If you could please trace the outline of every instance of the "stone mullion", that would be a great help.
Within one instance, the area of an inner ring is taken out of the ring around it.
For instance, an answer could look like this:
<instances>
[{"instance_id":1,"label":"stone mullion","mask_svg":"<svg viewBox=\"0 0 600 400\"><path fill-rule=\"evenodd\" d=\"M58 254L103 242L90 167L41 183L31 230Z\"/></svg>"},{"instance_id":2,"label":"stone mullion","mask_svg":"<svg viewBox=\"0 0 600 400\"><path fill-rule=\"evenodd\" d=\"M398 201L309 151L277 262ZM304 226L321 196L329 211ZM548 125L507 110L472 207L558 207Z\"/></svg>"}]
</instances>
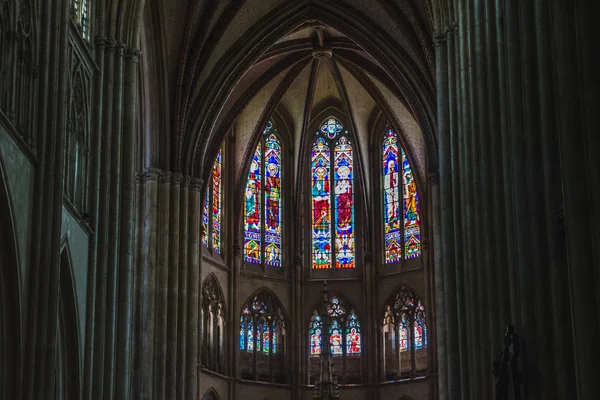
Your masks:
<instances>
[{"instance_id":1,"label":"stone mullion","mask_svg":"<svg viewBox=\"0 0 600 400\"><path fill-rule=\"evenodd\" d=\"M83 399L92 400L92 388L94 360L94 345L96 318L96 304L99 300L96 295L99 276L96 266L98 255L98 234L92 236L92 240L90 245L88 291L86 312L88 323L86 323L83 384ZM105 38L97 37L95 43L95 59L99 68L95 75L91 105L95 111L91 113L91 144L89 148L102 149L103 137L102 133L103 113L102 106L103 102ZM93 230L98 231L99 211L99 203L102 188L100 184L102 175L101 153L93 152L90 164L91 168L89 194L89 212L92 217Z\"/></svg>"},{"instance_id":2,"label":"stone mullion","mask_svg":"<svg viewBox=\"0 0 600 400\"><path fill-rule=\"evenodd\" d=\"M105 339L106 319L107 276L109 229L110 195L111 161L111 154L112 138L110 132L112 125L112 114L115 41L107 39L105 43L103 96L102 100L103 118L102 124L103 128L102 141L100 160L99 203L97 233L98 238L97 245L97 263L96 268L98 276L97 281L95 332L94 339L94 360L92 388L92 398L103 398L104 382Z\"/></svg>"},{"instance_id":3,"label":"stone mullion","mask_svg":"<svg viewBox=\"0 0 600 400\"><path fill-rule=\"evenodd\" d=\"M41 399L46 398L48 392L52 392L55 384L54 376L56 368L57 323L58 319L59 295L61 224L62 220L62 175L64 159L64 144L66 129L68 77L69 70L68 47L68 33L69 25L68 6L65 1L57 10L58 31L59 35L56 44L56 65L57 69L56 82L56 109L52 125L55 130L55 141L48 141L48 146L54 146L53 152L55 156L46 158L50 170L54 171L52 187L52 191L47 193L50 204L50 213L45 216L50 220L49 233L47 260L42 258L48 272L48 291L45 335L42 342L47 344L46 351L42 353L42 359L38 360L40 369L44 368L40 378L36 383L39 391L36 397Z\"/></svg>"},{"instance_id":4,"label":"stone mullion","mask_svg":"<svg viewBox=\"0 0 600 400\"><path fill-rule=\"evenodd\" d=\"M116 47L113 66L114 70L112 92L108 93L107 99L112 102L112 117L110 158L111 167L110 174L110 187L104 187L109 194L109 212L107 253L107 288L105 303L106 314L105 323L107 332L105 338L106 342L104 352L105 356L104 365L104 392L110 397L114 396L115 351L117 312L116 306L119 264L118 263L120 242L119 227L120 210L121 176L122 120L123 90L123 63L124 45L116 42Z\"/></svg>"},{"instance_id":5,"label":"stone mullion","mask_svg":"<svg viewBox=\"0 0 600 400\"><path fill-rule=\"evenodd\" d=\"M597 126L588 126L598 114L598 109L593 107L597 95L598 83L588 69L591 65L592 50L587 38L581 36L590 34L594 37L592 28L585 25L589 18L594 18L591 2L578 2L574 4L553 0L551 4L553 52L558 130L562 179L565 185L563 192L564 212L571 304L573 316L572 332L575 351L575 364L577 376L577 398L582 399L594 399L600 391L600 381L598 377L597 357L600 352L600 343L596 340L600 334L600 322L598 318L598 303L600 296L598 288L598 244L596 240L598 233L593 230L599 224L593 202L597 199L598 170L591 168L599 162L591 158L598 150ZM586 51L590 51L590 55L582 55Z\"/></svg>"},{"instance_id":6,"label":"stone mullion","mask_svg":"<svg viewBox=\"0 0 600 400\"><path fill-rule=\"evenodd\" d=\"M567 398L577 392L574 351L570 329L564 328L572 325L572 318L570 306L564 297L556 294L569 292L564 286L569 279L568 275L564 232L563 227L557 225L557 211L562 210L562 187L556 183L560 180L560 172L556 112L553 71L548 68L537 68L540 109L540 142L544 175L544 194L546 238L549 252L549 282L552 295L546 305L552 307L552 316L550 330L552 334L553 364L556 398ZM535 17L538 66L552 65L552 58L549 15L550 7L546 0L535 0Z\"/></svg>"},{"instance_id":7,"label":"stone mullion","mask_svg":"<svg viewBox=\"0 0 600 400\"><path fill-rule=\"evenodd\" d=\"M238 306L240 273L243 267L243 258L242 254L243 248L239 243L235 243L233 251L234 255L234 263L229 287L230 291L229 301L231 306L230 319L229 318L231 329L230 338L235 338L240 315L238 314L239 310ZM236 346L236 340L231 340L230 347L231 351L230 362L230 367L232 372L232 376L236 379L240 379L239 372L239 355L240 351L238 342ZM230 385L230 390L232 394L232 398L236 398L237 392L237 386L234 380ZM239 233L236 237L239 241Z\"/></svg>"},{"instance_id":8,"label":"stone mullion","mask_svg":"<svg viewBox=\"0 0 600 400\"><path fill-rule=\"evenodd\" d=\"M179 264L176 270L179 274L178 281L178 298L179 302L177 316L178 323L177 328L177 379L176 383L177 389L177 398L182 399L186 398L186 358L189 356L186 350L187 338L186 334L187 324L187 305L188 287L187 282L188 278L187 274L188 228L188 223L190 214L188 193L190 180L189 176L185 176L181 183L179 227L180 231L179 236ZM216 317L217 310L215 310L215 323ZM216 341L212 341L214 346Z\"/></svg>"},{"instance_id":9,"label":"stone mullion","mask_svg":"<svg viewBox=\"0 0 600 400\"><path fill-rule=\"evenodd\" d=\"M157 243L161 243L160 250L156 250L157 254L156 259L156 297L150 306L156 308L156 324L153 328L155 336L154 339L155 343L154 352L153 384L155 387L155 396L159 399L164 398L166 393L167 355L167 332L169 324L167 318L168 314L169 278L169 258L171 249L169 245L170 219L169 207L171 195L171 184L169 174L165 175L158 184L157 202L156 239Z\"/></svg>"},{"instance_id":10,"label":"stone mullion","mask_svg":"<svg viewBox=\"0 0 600 400\"><path fill-rule=\"evenodd\" d=\"M192 179L188 193L189 198L188 205L190 208L190 220L188 226L189 231L188 236L189 247L187 255L188 281L187 279L187 323L186 372L185 376L186 382L188 400L197 399L198 383L198 357L199 353L198 348L200 334L198 330L199 312L200 275L200 271L199 267L201 250L201 228L200 224L201 214L200 180ZM220 359L224 358L224 354L220 354ZM232 312L231 306L228 313ZM224 345L220 348L223 352ZM220 367L219 372L223 372Z\"/></svg>"},{"instance_id":11,"label":"stone mullion","mask_svg":"<svg viewBox=\"0 0 600 400\"><path fill-rule=\"evenodd\" d=\"M448 89L448 66L446 60L448 56L447 39L447 31L436 35L436 58L437 94L439 158L440 170L440 198L445 199L441 203L440 213L441 217L441 232L443 263L435 273L447 277L443 282L443 288L438 287L439 292L444 294L445 314L438 313L438 326L444 326L446 318L452 321L457 321L456 286L456 274L454 239L454 220L452 210L451 156L449 128ZM446 357L442 362L448 362L447 388L444 392L448 394L448 399L458 399L460 395L460 370L453 364L458 358L458 338L456 330L449 329L444 332L446 336ZM398 350L398 358L400 361L400 354Z\"/></svg>"},{"instance_id":12,"label":"stone mullion","mask_svg":"<svg viewBox=\"0 0 600 400\"><path fill-rule=\"evenodd\" d=\"M179 274L179 262L180 222L181 211L180 207L181 189L181 184L182 174L176 173L171 176L171 182L169 203L164 206L166 211L168 208L169 229L168 240L165 244L169 247L169 255L168 262L164 267L168 269L167 311L166 316L168 323L166 341L166 370L165 397L169 399L173 398L177 398L177 336L179 323L178 318Z\"/></svg>"}]
</instances>

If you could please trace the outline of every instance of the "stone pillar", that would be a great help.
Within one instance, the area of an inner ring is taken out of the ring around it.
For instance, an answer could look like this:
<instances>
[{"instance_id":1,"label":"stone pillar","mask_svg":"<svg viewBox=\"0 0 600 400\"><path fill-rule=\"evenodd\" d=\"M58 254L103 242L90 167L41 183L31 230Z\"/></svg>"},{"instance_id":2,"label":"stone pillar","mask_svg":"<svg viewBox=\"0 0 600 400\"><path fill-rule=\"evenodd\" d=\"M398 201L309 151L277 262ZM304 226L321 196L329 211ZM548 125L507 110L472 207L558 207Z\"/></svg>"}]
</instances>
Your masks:
<instances>
[{"instance_id":1,"label":"stone pillar","mask_svg":"<svg viewBox=\"0 0 600 400\"><path fill-rule=\"evenodd\" d=\"M177 269L178 273L178 309L177 318L178 322L177 327L177 378L176 382L177 390L177 399L186 399L186 369L187 365L186 360L189 355L187 352L187 318L188 276L187 260L188 262L188 245L190 238L188 235L189 231L189 217L192 213L189 207L189 184L190 180L189 176L184 176L181 182L180 209L180 223L179 227L180 231L179 239L179 264Z\"/></svg>"}]
</instances>

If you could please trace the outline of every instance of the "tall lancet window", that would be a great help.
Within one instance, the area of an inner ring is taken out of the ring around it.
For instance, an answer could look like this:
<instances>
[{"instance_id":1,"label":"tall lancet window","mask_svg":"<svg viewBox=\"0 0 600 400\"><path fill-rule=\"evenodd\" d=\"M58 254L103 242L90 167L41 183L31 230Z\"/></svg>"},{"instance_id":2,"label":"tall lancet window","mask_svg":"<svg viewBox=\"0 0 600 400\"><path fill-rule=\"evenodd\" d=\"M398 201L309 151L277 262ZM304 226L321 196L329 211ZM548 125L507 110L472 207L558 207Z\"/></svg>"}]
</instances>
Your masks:
<instances>
[{"instance_id":1,"label":"tall lancet window","mask_svg":"<svg viewBox=\"0 0 600 400\"><path fill-rule=\"evenodd\" d=\"M282 194L281 190L282 182L282 147L273 123L269 122L260 141L257 145L251 163L246 183L244 203L244 261L252 263L280 267L282 262Z\"/></svg>"},{"instance_id":2,"label":"tall lancet window","mask_svg":"<svg viewBox=\"0 0 600 400\"><path fill-rule=\"evenodd\" d=\"M222 149L220 149L214 162L209 183L205 195L202 214L202 244L213 251L221 253L221 234L222 212Z\"/></svg>"},{"instance_id":3,"label":"tall lancet window","mask_svg":"<svg viewBox=\"0 0 600 400\"><path fill-rule=\"evenodd\" d=\"M261 290L244 304L240 317L239 346L240 355L239 360L239 370L241 378L280 383L285 382L286 376L284 365L285 341L285 323L282 306L277 298L266 290Z\"/></svg>"},{"instance_id":4,"label":"tall lancet window","mask_svg":"<svg viewBox=\"0 0 600 400\"><path fill-rule=\"evenodd\" d=\"M322 352L323 344L322 339L329 340L330 355L332 354L336 372L340 377L340 383L359 383L361 379L361 370L360 357L362 350L362 342L361 327L357 316L354 310L349 308L344 300L334 295L329 298L328 310L329 322L329 333L323 332L323 321L317 310L313 311L309 329L309 361L310 367L309 382L313 384L320 372L320 356Z\"/></svg>"},{"instance_id":5,"label":"tall lancet window","mask_svg":"<svg viewBox=\"0 0 600 400\"><path fill-rule=\"evenodd\" d=\"M216 372L225 372L225 347L224 342L225 336L224 331L226 318L225 313L225 305L224 296L219 283L215 275L211 273L204 281L202 285L202 305L201 314L202 334L201 338L202 342L201 361L203 367Z\"/></svg>"},{"instance_id":6,"label":"tall lancet window","mask_svg":"<svg viewBox=\"0 0 600 400\"><path fill-rule=\"evenodd\" d=\"M385 263L392 263L403 259L409 259L421 256L419 201L416 184L410 164L405 152L400 146L397 133L390 129L384 137L382 149L383 173L383 218L385 249ZM400 181L400 172L402 177Z\"/></svg>"},{"instance_id":7,"label":"tall lancet window","mask_svg":"<svg viewBox=\"0 0 600 400\"><path fill-rule=\"evenodd\" d=\"M427 330L425 309L422 301L414 291L405 287L399 287L386 302L382 328L383 339L384 381L411 378L425 374L427 370Z\"/></svg>"},{"instance_id":8,"label":"tall lancet window","mask_svg":"<svg viewBox=\"0 0 600 400\"><path fill-rule=\"evenodd\" d=\"M355 268L354 203L354 177L353 148L341 124L335 118L330 118L323 124L313 145L311 153L311 170L312 182L311 186L312 206L312 267L316 269L341 268Z\"/></svg>"}]
</instances>

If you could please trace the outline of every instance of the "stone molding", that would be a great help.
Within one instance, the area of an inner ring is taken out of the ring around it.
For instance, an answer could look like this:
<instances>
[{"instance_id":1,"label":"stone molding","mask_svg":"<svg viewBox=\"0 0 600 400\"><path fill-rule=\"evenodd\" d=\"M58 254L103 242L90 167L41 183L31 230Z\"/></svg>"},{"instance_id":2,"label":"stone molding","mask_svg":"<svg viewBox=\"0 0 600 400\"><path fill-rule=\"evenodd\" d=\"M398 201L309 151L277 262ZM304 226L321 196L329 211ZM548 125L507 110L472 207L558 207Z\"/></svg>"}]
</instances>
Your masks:
<instances>
[{"instance_id":1,"label":"stone molding","mask_svg":"<svg viewBox=\"0 0 600 400\"><path fill-rule=\"evenodd\" d=\"M150 167L138 172L136 175L136 181L139 183L144 183L152 181L163 183L173 183L181 186L182 187L187 187L193 190L201 190L204 182L202 179L193 177L177 172L166 171L156 168Z\"/></svg>"}]
</instances>

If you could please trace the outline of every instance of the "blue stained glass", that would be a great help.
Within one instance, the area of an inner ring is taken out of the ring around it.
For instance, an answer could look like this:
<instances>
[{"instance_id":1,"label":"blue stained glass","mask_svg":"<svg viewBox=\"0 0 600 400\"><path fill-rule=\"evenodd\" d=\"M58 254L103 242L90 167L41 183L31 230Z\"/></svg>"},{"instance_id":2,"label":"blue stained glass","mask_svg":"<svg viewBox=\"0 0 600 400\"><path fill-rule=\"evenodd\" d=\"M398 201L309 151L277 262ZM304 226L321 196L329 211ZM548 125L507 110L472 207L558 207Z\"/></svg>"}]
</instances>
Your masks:
<instances>
[{"instance_id":1,"label":"blue stained glass","mask_svg":"<svg viewBox=\"0 0 600 400\"><path fill-rule=\"evenodd\" d=\"M331 202L330 179L330 151L323 138L318 138L315 143L312 150L312 209L313 213L312 228L312 241L313 245L312 258L312 266L317 269L326 268L331 268L331 241L332 237L331 228Z\"/></svg>"},{"instance_id":2,"label":"blue stained glass","mask_svg":"<svg viewBox=\"0 0 600 400\"><path fill-rule=\"evenodd\" d=\"M341 137L334 151L335 156L334 167L335 173L334 177L335 187L336 229L336 268L355 268L354 223L353 172L353 153L351 145L346 137Z\"/></svg>"},{"instance_id":3,"label":"blue stained glass","mask_svg":"<svg viewBox=\"0 0 600 400\"><path fill-rule=\"evenodd\" d=\"M399 149L397 136L392 130L388 130L383 142L383 181L384 217L385 253L385 263L401 261L402 245L401 206L399 195L399 187L400 185L398 167L399 169Z\"/></svg>"},{"instance_id":4,"label":"blue stained glass","mask_svg":"<svg viewBox=\"0 0 600 400\"><path fill-rule=\"evenodd\" d=\"M261 145L259 143L254 154L251 164L246 185L245 194L244 237L244 260L248 262L257 263L261 263L261 191L261 168L262 156Z\"/></svg>"}]
</instances>

